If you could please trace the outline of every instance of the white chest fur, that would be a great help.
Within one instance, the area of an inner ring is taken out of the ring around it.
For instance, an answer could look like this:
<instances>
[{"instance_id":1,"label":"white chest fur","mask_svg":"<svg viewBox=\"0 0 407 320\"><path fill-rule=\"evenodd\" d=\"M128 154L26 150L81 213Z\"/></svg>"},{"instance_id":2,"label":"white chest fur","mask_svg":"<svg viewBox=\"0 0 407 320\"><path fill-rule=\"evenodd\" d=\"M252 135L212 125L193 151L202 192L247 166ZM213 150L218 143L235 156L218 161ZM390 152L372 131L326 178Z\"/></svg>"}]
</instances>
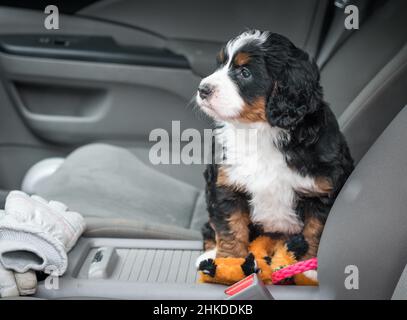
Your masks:
<instances>
[{"instance_id":1,"label":"white chest fur","mask_svg":"<svg viewBox=\"0 0 407 320\"><path fill-rule=\"evenodd\" d=\"M226 158L226 172L230 182L244 187L252 196L251 205L252 209L251 216L253 222L260 223L266 232L279 232L291 234L301 232L303 225L295 212L295 190L315 190L315 183L313 178L301 175L289 168L285 160L284 156L276 146L277 137L281 133L281 129L270 127L267 123L244 124L238 124L224 123L222 128L217 130L216 138L224 147Z\"/></svg>"}]
</instances>

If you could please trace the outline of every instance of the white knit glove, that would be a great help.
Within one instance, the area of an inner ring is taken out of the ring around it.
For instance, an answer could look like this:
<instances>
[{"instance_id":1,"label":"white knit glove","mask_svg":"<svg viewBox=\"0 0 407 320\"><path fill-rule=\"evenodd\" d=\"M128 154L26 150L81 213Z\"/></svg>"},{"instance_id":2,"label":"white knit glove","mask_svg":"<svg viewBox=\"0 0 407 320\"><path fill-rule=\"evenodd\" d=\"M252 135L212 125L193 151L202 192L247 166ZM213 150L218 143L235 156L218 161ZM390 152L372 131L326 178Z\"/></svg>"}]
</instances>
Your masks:
<instances>
[{"instance_id":1,"label":"white knit glove","mask_svg":"<svg viewBox=\"0 0 407 320\"><path fill-rule=\"evenodd\" d=\"M41 271L55 275L61 275L66 271L67 265L67 252L69 252L85 229L85 223L83 217L79 214L75 212L67 211L67 207L62 203L55 201L48 202L40 197L36 196L29 196L23 192L19 191L11 191L6 199L5 208L4 213L0 217L0 262L6 269L10 269L20 273L23 273L31 269Z\"/></svg>"}]
</instances>

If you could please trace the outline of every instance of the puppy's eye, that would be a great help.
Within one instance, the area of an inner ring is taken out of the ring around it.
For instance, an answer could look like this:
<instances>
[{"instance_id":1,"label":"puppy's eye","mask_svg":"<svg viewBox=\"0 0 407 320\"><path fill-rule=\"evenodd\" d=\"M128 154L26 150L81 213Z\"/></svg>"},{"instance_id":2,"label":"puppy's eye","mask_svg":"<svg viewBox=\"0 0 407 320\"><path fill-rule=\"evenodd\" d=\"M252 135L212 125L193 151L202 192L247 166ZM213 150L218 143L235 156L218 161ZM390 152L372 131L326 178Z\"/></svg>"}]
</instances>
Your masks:
<instances>
[{"instance_id":1,"label":"puppy's eye","mask_svg":"<svg viewBox=\"0 0 407 320\"><path fill-rule=\"evenodd\" d=\"M251 74L250 70L246 68L242 68L241 70L241 74L244 78L248 78L252 75Z\"/></svg>"}]
</instances>

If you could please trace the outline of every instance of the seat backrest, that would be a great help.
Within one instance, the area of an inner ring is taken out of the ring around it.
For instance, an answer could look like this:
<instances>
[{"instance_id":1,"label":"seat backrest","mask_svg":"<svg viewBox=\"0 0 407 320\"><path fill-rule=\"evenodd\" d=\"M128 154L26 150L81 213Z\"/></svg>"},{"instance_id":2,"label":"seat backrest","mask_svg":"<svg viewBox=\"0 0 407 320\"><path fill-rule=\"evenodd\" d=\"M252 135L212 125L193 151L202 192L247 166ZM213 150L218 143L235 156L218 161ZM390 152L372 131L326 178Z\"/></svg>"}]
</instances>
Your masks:
<instances>
[{"instance_id":1,"label":"seat backrest","mask_svg":"<svg viewBox=\"0 0 407 320\"><path fill-rule=\"evenodd\" d=\"M321 239L318 255L319 262L318 275L320 286L321 297L331 299L390 299L407 262L407 124L407 105L385 130L355 168L339 195L331 211Z\"/></svg>"},{"instance_id":2,"label":"seat backrest","mask_svg":"<svg viewBox=\"0 0 407 320\"><path fill-rule=\"evenodd\" d=\"M407 0L391 0L379 8L361 25L359 30L355 30L330 58L321 70L321 81L324 87L326 100L330 103L332 109L338 118L342 130L348 141L351 153L357 163L384 129L407 102L407 91L404 84L407 80L407 32Z\"/></svg>"}]
</instances>

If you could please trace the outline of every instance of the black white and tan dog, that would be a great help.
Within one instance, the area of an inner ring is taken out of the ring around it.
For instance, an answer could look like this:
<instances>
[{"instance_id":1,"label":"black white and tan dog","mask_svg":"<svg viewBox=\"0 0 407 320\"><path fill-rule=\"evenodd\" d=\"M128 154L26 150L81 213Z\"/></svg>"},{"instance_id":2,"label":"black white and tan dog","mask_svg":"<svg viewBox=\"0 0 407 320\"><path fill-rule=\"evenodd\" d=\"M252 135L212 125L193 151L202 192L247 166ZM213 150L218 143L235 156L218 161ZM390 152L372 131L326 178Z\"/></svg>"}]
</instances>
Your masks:
<instances>
[{"instance_id":1,"label":"black white and tan dog","mask_svg":"<svg viewBox=\"0 0 407 320\"><path fill-rule=\"evenodd\" d=\"M216 122L215 140L223 145L225 160L232 156L235 161L209 164L205 172L206 184L206 198L210 221L202 228L206 252L198 259L197 264L202 269L206 264L202 262L219 257L246 257L248 253L248 242L258 234L285 239L287 245L295 254L297 259L302 260L316 256L320 238L327 217L336 197L353 168L353 162L347 145L333 113L324 99L317 65L307 54L281 35L265 31L253 30L243 33L228 42L218 55L218 67L215 72L201 81L196 98L198 106ZM256 152L247 152L247 148L238 147L248 143L247 139L240 141L238 131L256 130Z\"/></svg>"}]
</instances>

